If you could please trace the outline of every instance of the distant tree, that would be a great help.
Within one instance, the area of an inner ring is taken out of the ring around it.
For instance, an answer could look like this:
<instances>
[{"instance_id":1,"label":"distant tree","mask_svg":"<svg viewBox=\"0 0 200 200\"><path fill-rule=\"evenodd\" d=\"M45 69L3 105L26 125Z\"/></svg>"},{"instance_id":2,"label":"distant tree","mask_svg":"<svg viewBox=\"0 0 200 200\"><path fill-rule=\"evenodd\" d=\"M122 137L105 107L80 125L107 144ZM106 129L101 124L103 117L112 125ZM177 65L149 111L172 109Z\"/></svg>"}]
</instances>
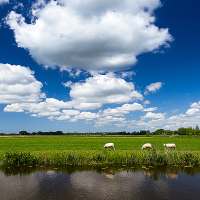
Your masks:
<instances>
[{"instance_id":1,"label":"distant tree","mask_svg":"<svg viewBox=\"0 0 200 200\"><path fill-rule=\"evenodd\" d=\"M152 133L155 135L161 135L165 134L165 130L163 129L159 129L155 131Z\"/></svg>"},{"instance_id":2,"label":"distant tree","mask_svg":"<svg viewBox=\"0 0 200 200\"><path fill-rule=\"evenodd\" d=\"M195 130L198 131L200 130L198 125L196 125Z\"/></svg>"},{"instance_id":3,"label":"distant tree","mask_svg":"<svg viewBox=\"0 0 200 200\"><path fill-rule=\"evenodd\" d=\"M20 130L19 135L29 135L29 132L25 131L21 131Z\"/></svg>"},{"instance_id":4,"label":"distant tree","mask_svg":"<svg viewBox=\"0 0 200 200\"><path fill-rule=\"evenodd\" d=\"M152 133L148 130L141 130L139 133L139 135L148 135Z\"/></svg>"},{"instance_id":5,"label":"distant tree","mask_svg":"<svg viewBox=\"0 0 200 200\"><path fill-rule=\"evenodd\" d=\"M57 131L56 130L55 135L62 135L65 134L61 131Z\"/></svg>"},{"instance_id":6,"label":"distant tree","mask_svg":"<svg viewBox=\"0 0 200 200\"><path fill-rule=\"evenodd\" d=\"M194 129L190 127L191 128L179 128L177 131L178 134L181 135L193 135L194 133Z\"/></svg>"}]
</instances>

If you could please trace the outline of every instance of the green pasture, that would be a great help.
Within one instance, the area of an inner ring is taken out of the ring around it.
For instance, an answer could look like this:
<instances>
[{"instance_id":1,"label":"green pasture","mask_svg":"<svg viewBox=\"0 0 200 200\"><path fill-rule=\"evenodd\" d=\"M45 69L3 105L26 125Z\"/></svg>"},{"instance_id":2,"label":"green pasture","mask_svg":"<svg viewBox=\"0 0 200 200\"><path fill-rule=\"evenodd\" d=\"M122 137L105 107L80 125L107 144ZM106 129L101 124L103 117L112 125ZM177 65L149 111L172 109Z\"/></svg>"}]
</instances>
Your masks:
<instances>
[{"instance_id":1,"label":"green pasture","mask_svg":"<svg viewBox=\"0 0 200 200\"><path fill-rule=\"evenodd\" d=\"M47 152L52 151L50 152L67 151L94 151L102 150L105 143L112 142L115 144L116 150L121 151L125 150L128 151L137 151L141 149L142 144L147 143L152 143L156 150L160 151L164 150L163 145L165 143L175 143L177 146L177 151L200 151L200 137L183 136L169 137L158 136L148 137L133 137L111 136L10 136L6 137L2 136L4 137L0 137L0 153L9 152L11 151L16 152L22 151L31 152Z\"/></svg>"}]
</instances>

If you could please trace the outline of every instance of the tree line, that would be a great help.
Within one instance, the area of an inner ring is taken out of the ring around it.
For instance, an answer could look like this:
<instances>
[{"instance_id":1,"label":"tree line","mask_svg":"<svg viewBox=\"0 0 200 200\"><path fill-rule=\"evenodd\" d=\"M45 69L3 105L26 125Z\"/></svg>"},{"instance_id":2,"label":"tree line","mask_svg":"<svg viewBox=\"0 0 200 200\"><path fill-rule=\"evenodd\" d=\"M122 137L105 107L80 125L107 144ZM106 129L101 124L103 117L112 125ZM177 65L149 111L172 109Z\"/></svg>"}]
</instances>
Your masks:
<instances>
[{"instance_id":1,"label":"tree line","mask_svg":"<svg viewBox=\"0 0 200 200\"><path fill-rule=\"evenodd\" d=\"M37 132L33 132L21 131L20 130L19 135L123 135L145 135L183 135L199 135L200 137L200 129L197 125L195 128L190 127L188 128L180 128L176 130L172 130L158 129L156 131L144 130L129 132L124 131L120 132L90 132L86 133L76 132L71 132L65 133L61 131L49 132L43 132L41 131Z\"/></svg>"},{"instance_id":2,"label":"tree line","mask_svg":"<svg viewBox=\"0 0 200 200\"><path fill-rule=\"evenodd\" d=\"M19 131L18 135L58 135L103 135L119 135L124 136L122 135L132 136L137 135L135 136L140 136L163 135L189 135L200 136L200 129L197 125L195 128L190 127L188 128L180 128L176 130L172 130L158 129L154 131L147 130L143 130L130 132L123 131L119 132L89 132L85 133L77 132L68 132L66 133L62 131L46 131L30 132L22 130L23 131ZM0 135L17 135L14 133L9 134L1 133L0 133Z\"/></svg>"}]
</instances>

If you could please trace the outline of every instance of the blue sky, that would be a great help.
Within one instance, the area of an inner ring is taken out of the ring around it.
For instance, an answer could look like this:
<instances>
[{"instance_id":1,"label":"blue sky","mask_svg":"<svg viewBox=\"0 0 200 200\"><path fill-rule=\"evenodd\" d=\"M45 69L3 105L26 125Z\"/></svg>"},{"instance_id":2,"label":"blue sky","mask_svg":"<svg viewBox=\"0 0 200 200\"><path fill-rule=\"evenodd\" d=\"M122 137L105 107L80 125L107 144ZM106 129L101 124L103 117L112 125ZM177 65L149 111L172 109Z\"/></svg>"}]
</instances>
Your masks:
<instances>
[{"instance_id":1,"label":"blue sky","mask_svg":"<svg viewBox=\"0 0 200 200\"><path fill-rule=\"evenodd\" d=\"M200 66L199 54L200 50L199 43L200 28L199 24L200 14L198 10L200 3L194 0L181 2L177 0L139 0L133 1L127 0L122 3L112 0L108 3L98 0L92 1L86 0L84 5L78 0L74 4L73 0L44 1L14 1L4 2L0 0L0 16L1 20L0 35L0 131L15 132L22 130L35 131L44 130L83 131L112 131L125 130L129 131L141 129L155 129L160 128L173 129L183 126L194 126L200 122L200 103L199 82Z\"/></svg>"}]
</instances>

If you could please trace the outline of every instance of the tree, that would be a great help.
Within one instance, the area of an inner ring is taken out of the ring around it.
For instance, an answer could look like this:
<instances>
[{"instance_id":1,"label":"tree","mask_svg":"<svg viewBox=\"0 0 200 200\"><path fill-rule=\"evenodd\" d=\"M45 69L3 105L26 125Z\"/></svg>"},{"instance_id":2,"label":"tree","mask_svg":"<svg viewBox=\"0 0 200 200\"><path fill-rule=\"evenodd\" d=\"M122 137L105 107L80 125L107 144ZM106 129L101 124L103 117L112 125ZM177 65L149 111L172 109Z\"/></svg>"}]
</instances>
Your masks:
<instances>
[{"instance_id":1,"label":"tree","mask_svg":"<svg viewBox=\"0 0 200 200\"><path fill-rule=\"evenodd\" d=\"M198 125L196 125L195 130L198 131L200 130Z\"/></svg>"},{"instance_id":2,"label":"tree","mask_svg":"<svg viewBox=\"0 0 200 200\"><path fill-rule=\"evenodd\" d=\"M166 132L165 131L164 129L159 129L157 130L152 134L157 135L162 135Z\"/></svg>"},{"instance_id":3,"label":"tree","mask_svg":"<svg viewBox=\"0 0 200 200\"><path fill-rule=\"evenodd\" d=\"M28 135L30 134L26 131L21 131L20 130L19 135Z\"/></svg>"}]
</instances>

